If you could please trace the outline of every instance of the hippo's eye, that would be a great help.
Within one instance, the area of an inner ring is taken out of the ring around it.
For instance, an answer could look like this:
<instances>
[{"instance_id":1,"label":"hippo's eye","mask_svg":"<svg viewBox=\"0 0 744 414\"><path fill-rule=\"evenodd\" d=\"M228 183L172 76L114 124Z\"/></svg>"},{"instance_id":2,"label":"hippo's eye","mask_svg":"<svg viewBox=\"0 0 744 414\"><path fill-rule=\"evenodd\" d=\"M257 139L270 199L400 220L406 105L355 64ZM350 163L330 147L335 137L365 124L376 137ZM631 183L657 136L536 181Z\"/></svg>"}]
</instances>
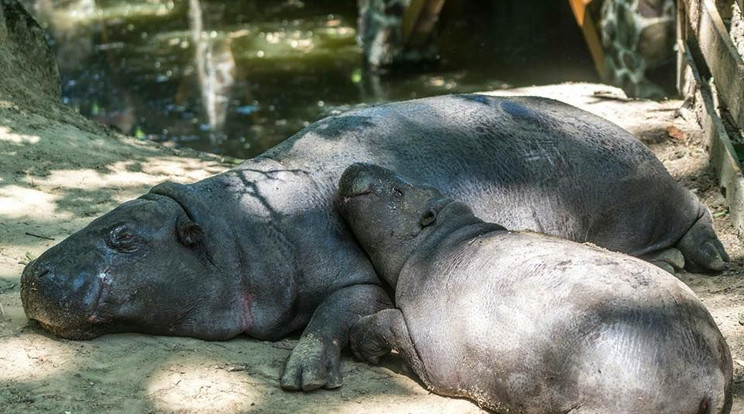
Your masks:
<instances>
[{"instance_id":1,"label":"hippo's eye","mask_svg":"<svg viewBox=\"0 0 744 414\"><path fill-rule=\"evenodd\" d=\"M137 249L138 246L136 234L125 226L115 228L110 235L110 243L111 247L118 251L127 252L131 252Z\"/></svg>"}]
</instances>

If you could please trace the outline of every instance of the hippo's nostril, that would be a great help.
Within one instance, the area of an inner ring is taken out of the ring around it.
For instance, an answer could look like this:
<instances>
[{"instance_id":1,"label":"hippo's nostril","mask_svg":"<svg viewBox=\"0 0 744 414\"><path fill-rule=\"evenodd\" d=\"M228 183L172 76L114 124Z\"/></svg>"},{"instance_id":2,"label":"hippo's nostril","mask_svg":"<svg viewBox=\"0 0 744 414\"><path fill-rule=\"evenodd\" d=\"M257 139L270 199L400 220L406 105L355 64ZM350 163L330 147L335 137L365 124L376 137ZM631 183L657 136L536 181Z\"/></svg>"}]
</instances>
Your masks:
<instances>
[{"instance_id":1,"label":"hippo's nostril","mask_svg":"<svg viewBox=\"0 0 744 414\"><path fill-rule=\"evenodd\" d=\"M22 276L22 281L24 280L30 282L38 280L50 273L50 268L47 266L41 264L38 259L32 261L28 263L24 269Z\"/></svg>"},{"instance_id":2,"label":"hippo's nostril","mask_svg":"<svg viewBox=\"0 0 744 414\"><path fill-rule=\"evenodd\" d=\"M30 270L27 275L30 276L31 280L39 280L46 277L46 276L50 275L51 272L49 268L45 266L34 265Z\"/></svg>"}]
</instances>

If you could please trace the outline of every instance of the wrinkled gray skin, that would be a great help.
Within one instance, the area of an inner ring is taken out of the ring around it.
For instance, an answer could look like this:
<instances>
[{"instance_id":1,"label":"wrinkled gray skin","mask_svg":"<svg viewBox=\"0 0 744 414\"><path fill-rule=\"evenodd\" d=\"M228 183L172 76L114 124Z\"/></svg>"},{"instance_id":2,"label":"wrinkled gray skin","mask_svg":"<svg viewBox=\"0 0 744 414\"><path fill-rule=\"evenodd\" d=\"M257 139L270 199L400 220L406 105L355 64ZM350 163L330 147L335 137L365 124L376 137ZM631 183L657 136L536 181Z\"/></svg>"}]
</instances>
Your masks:
<instances>
[{"instance_id":1,"label":"wrinkled gray skin","mask_svg":"<svg viewBox=\"0 0 744 414\"><path fill-rule=\"evenodd\" d=\"M732 360L727 344L707 310L688 287L670 274L646 262L619 253L531 232L515 233L476 218L466 204L448 199L431 187L412 184L388 170L376 166L355 164L343 175L339 187L337 206L379 273L395 290L395 308L361 318L350 330L351 350L360 358L374 363L393 348L398 351L430 390L448 396L466 397L491 410L513 413L655 413L659 414L728 413L731 407Z\"/></svg>"},{"instance_id":2,"label":"wrinkled gray skin","mask_svg":"<svg viewBox=\"0 0 744 414\"><path fill-rule=\"evenodd\" d=\"M306 328L288 361L280 384L288 390L340 387L340 349L346 345L348 328L355 319L392 305L373 267L331 205L342 170L356 161L376 162L440 187L447 195L467 201L480 216L513 229L532 229L637 255L681 250L688 262L710 270L722 269L727 258L710 225L710 213L670 177L659 161L627 132L605 120L565 104L542 98L499 98L474 95L436 97L362 109L319 120L271 150L229 171L189 185L162 183L138 199L123 204L44 253L24 269L21 294L26 315L61 337L90 338L109 332L133 331L221 340L243 333L259 339L276 340L294 331Z\"/></svg>"}]
</instances>

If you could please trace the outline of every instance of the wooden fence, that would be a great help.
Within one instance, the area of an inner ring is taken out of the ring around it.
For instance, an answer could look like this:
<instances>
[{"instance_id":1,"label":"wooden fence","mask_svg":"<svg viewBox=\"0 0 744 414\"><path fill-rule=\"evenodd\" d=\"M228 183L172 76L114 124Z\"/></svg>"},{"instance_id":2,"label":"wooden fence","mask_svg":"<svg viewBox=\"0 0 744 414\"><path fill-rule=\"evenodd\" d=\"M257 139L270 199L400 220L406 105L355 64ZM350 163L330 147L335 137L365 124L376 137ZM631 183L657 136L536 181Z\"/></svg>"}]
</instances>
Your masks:
<instances>
[{"instance_id":1,"label":"wooden fence","mask_svg":"<svg viewBox=\"0 0 744 414\"><path fill-rule=\"evenodd\" d=\"M744 145L741 135L741 129L744 124L744 63L733 42L722 15L727 13L734 1L694 0L677 0L677 37L678 55L677 86L680 93L695 107L695 111L705 132L705 143L709 150L710 162L718 178L727 203L733 224L740 238L744 237L744 180L739 159L733 143ZM735 0L740 8L744 9L744 0Z\"/></svg>"}]
</instances>

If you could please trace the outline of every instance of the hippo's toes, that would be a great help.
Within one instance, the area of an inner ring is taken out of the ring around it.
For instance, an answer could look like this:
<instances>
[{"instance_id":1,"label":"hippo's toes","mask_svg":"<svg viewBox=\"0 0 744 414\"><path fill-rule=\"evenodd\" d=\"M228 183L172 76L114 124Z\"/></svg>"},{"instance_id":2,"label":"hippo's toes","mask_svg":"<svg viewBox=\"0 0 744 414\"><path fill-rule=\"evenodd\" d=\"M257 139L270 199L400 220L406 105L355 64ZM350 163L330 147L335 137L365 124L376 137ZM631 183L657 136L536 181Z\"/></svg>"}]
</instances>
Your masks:
<instances>
[{"instance_id":1,"label":"hippo's toes","mask_svg":"<svg viewBox=\"0 0 744 414\"><path fill-rule=\"evenodd\" d=\"M342 386L342 378L340 370L340 347L337 341L326 342L310 334L302 337L292 352L285 366L284 374L281 379L281 387L286 390L299 391L310 391L321 388L333 389Z\"/></svg>"},{"instance_id":2,"label":"hippo's toes","mask_svg":"<svg viewBox=\"0 0 744 414\"><path fill-rule=\"evenodd\" d=\"M351 327L349 340L351 349L356 358L366 361L373 364L378 364L380 357L387 355L391 352L391 348L383 336L377 334L379 320L379 316L376 314L363 317Z\"/></svg>"},{"instance_id":3,"label":"hippo's toes","mask_svg":"<svg viewBox=\"0 0 744 414\"><path fill-rule=\"evenodd\" d=\"M712 218L706 210L706 214L701 217L682 238L678 243L676 247L681 251L685 258L686 263L685 268L690 271L697 272L719 272L727 269L727 263L730 259L722 244L716 235L712 225Z\"/></svg>"},{"instance_id":4,"label":"hippo's toes","mask_svg":"<svg viewBox=\"0 0 744 414\"><path fill-rule=\"evenodd\" d=\"M676 248L670 248L668 249L651 253L641 256L641 258L659 267L668 272L673 274L677 271L682 269L685 265L684 255Z\"/></svg>"}]
</instances>

